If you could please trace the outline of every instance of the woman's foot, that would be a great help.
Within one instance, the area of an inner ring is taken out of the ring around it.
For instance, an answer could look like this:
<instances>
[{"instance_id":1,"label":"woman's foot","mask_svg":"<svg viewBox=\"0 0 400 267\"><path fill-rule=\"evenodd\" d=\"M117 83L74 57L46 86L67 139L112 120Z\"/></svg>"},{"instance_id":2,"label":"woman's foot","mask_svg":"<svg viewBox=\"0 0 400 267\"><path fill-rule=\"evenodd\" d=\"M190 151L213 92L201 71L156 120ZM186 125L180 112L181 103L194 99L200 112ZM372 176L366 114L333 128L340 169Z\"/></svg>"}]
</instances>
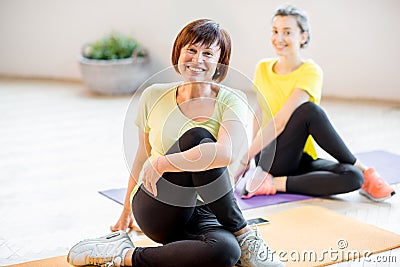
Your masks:
<instances>
[{"instance_id":1,"label":"woman's foot","mask_svg":"<svg viewBox=\"0 0 400 267\"><path fill-rule=\"evenodd\" d=\"M241 249L241 256L236 266L241 267L283 267L285 266L280 260L278 256L270 249L266 243L259 234L257 228L255 228L237 237L238 242Z\"/></svg>"},{"instance_id":2,"label":"woman's foot","mask_svg":"<svg viewBox=\"0 0 400 267\"><path fill-rule=\"evenodd\" d=\"M393 196L395 193L394 189L386 182L382 178L377 171L373 167L363 171L364 177L364 182L361 189L359 191L360 194L374 201L379 202L383 201Z\"/></svg>"},{"instance_id":3,"label":"woman's foot","mask_svg":"<svg viewBox=\"0 0 400 267\"><path fill-rule=\"evenodd\" d=\"M135 248L128 235L125 231L118 231L96 239L88 239L80 242L71 248L68 254L67 259L68 263L77 266L95 265L96 266L124 266L124 259L129 250Z\"/></svg>"},{"instance_id":4,"label":"woman's foot","mask_svg":"<svg viewBox=\"0 0 400 267\"><path fill-rule=\"evenodd\" d=\"M272 195L276 194L276 189L274 185L272 180L273 176L270 174L262 170L261 166L257 166L254 173L252 177L249 178L246 182L246 184L242 191L241 196L243 198L250 198L257 195Z\"/></svg>"}]
</instances>

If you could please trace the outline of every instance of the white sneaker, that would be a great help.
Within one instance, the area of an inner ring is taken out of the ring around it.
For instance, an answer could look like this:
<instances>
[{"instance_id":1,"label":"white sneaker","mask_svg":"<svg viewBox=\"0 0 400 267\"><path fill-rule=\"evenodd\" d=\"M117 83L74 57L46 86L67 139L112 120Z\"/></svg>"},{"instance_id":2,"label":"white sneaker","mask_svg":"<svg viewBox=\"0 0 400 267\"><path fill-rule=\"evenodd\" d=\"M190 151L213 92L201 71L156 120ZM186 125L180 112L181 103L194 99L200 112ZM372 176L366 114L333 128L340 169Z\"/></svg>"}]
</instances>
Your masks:
<instances>
[{"instance_id":1,"label":"white sneaker","mask_svg":"<svg viewBox=\"0 0 400 267\"><path fill-rule=\"evenodd\" d=\"M83 240L71 248L68 254L67 259L68 263L77 266L93 265L110 267L114 266L118 267L123 266L124 257L129 249L135 248L129 237L125 231L117 231L100 238Z\"/></svg>"},{"instance_id":2,"label":"white sneaker","mask_svg":"<svg viewBox=\"0 0 400 267\"><path fill-rule=\"evenodd\" d=\"M284 267L285 265L279 260L278 256L274 256L271 249L267 245L260 235L258 233L257 229L253 229L253 231L246 236L241 240L238 239L241 250L241 257L236 265L239 267Z\"/></svg>"}]
</instances>

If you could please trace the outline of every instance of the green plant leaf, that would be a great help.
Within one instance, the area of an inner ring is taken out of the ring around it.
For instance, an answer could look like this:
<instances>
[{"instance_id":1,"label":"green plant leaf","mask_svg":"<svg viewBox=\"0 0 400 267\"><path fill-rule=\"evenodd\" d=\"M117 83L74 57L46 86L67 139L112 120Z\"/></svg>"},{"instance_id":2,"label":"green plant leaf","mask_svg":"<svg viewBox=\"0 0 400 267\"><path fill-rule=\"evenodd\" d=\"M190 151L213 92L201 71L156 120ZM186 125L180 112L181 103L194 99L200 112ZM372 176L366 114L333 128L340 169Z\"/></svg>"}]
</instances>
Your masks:
<instances>
[{"instance_id":1,"label":"green plant leaf","mask_svg":"<svg viewBox=\"0 0 400 267\"><path fill-rule=\"evenodd\" d=\"M90 59L105 60L120 59L127 58L131 57L134 51L140 47L136 40L130 37L117 32L113 32L100 39L88 44L84 49L83 56ZM143 57L147 54L143 51L139 51L137 55Z\"/></svg>"}]
</instances>

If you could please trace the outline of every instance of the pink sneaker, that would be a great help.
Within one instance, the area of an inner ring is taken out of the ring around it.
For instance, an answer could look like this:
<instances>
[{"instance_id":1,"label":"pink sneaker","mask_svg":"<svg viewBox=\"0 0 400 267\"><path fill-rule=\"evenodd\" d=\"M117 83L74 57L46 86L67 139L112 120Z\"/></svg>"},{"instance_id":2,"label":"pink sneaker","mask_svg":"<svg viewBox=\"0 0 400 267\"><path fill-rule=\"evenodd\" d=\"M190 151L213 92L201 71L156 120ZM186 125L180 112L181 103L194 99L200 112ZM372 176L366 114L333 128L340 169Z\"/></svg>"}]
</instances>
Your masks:
<instances>
[{"instance_id":1,"label":"pink sneaker","mask_svg":"<svg viewBox=\"0 0 400 267\"><path fill-rule=\"evenodd\" d=\"M276 194L276 189L274 185L272 180L273 176L270 174L268 172L266 176L264 171L258 166L255 171L252 177L249 178L246 182L246 184L241 194L241 198L250 198L257 195L272 195Z\"/></svg>"},{"instance_id":2,"label":"pink sneaker","mask_svg":"<svg viewBox=\"0 0 400 267\"><path fill-rule=\"evenodd\" d=\"M361 189L359 191L360 194L374 201L379 202L383 201L393 196L395 193L394 189L386 182L382 178L377 171L373 168L369 168L363 172L364 176L364 182Z\"/></svg>"}]
</instances>

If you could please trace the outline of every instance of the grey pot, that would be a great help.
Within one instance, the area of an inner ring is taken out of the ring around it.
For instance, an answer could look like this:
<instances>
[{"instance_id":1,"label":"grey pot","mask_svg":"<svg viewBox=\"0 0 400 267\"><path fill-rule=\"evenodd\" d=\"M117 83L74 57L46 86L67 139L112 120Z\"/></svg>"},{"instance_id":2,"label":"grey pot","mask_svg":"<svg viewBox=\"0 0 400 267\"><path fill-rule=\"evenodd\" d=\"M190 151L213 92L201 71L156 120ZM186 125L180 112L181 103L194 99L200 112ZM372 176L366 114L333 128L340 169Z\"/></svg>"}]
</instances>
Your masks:
<instances>
[{"instance_id":1,"label":"grey pot","mask_svg":"<svg viewBox=\"0 0 400 267\"><path fill-rule=\"evenodd\" d=\"M112 95L133 94L150 75L148 65L148 56L142 57L133 56L125 59L111 60L95 60L86 58L80 55L78 58L83 79L89 89L96 93L107 95Z\"/></svg>"}]
</instances>

